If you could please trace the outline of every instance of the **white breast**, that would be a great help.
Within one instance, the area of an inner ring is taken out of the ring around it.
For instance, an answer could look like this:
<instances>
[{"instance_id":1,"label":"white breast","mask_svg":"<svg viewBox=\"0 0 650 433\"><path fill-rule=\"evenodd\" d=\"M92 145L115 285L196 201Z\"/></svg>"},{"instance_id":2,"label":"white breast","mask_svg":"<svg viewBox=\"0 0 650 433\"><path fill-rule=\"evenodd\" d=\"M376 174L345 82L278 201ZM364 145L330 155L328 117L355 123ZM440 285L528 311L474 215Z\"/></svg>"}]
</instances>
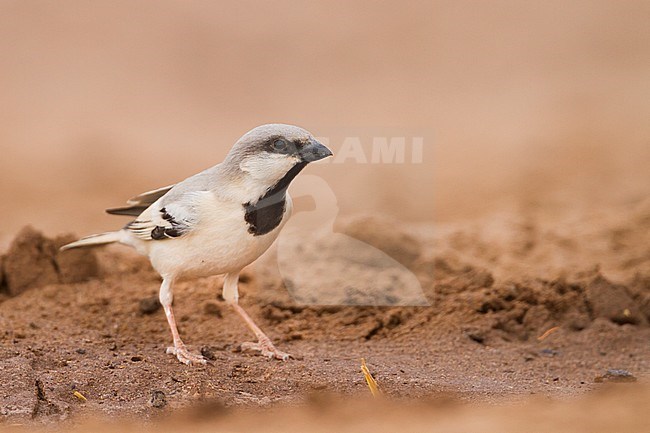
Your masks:
<instances>
[{"instance_id":1,"label":"white breast","mask_svg":"<svg viewBox=\"0 0 650 433\"><path fill-rule=\"evenodd\" d=\"M148 254L153 266L162 276L197 277L236 272L254 261L269 248L292 213L292 201L288 194L284 215L280 225L265 235L255 236L248 231L249 227L244 218L244 208L242 204L230 201L219 200L214 194L210 194L199 204L199 220L193 230L180 238L148 241Z\"/></svg>"}]
</instances>

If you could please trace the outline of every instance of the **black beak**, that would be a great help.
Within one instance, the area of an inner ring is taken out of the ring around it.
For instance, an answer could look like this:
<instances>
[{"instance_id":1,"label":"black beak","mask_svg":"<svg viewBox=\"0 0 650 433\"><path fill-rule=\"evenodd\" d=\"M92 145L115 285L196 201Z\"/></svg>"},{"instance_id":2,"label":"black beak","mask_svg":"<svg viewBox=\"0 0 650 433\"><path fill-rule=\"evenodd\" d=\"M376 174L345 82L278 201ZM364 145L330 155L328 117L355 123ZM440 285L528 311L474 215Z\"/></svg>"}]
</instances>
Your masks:
<instances>
[{"instance_id":1,"label":"black beak","mask_svg":"<svg viewBox=\"0 0 650 433\"><path fill-rule=\"evenodd\" d=\"M314 162L333 155L329 148L324 145L316 140L312 138L309 142L300 149L299 154L301 159L305 162Z\"/></svg>"}]
</instances>

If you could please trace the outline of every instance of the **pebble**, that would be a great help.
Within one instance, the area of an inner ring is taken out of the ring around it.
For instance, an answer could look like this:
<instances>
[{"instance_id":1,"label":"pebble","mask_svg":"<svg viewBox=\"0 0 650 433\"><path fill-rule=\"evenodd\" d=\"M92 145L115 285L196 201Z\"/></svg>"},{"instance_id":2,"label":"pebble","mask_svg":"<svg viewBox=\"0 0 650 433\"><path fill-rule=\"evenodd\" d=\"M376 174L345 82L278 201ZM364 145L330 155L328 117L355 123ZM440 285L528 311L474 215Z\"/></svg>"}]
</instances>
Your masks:
<instances>
[{"instance_id":1,"label":"pebble","mask_svg":"<svg viewBox=\"0 0 650 433\"><path fill-rule=\"evenodd\" d=\"M206 346L202 347L200 351L202 356L208 360L216 360L216 355L215 357L213 350L209 347Z\"/></svg>"},{"instance_id":2,"label":"pebble","mask_svg":"<svg viewBox=\"0 0 650 433\"><path fill-rule=\"evenodd\" d=\"M600 383L604 382L623 383L636 382L637 378L627 370L615 369L610 369L602 376L597 376L594 380L595 382Z\"/></svg>"},{"instance_id":3,"label":"pebble","mask_svg":"<svg viewBox=\"0 0 650 433\"><path fill-rule=\"evenodd\" d=\"M157 408L162 408L167 404L165 392L158 390L153 390L151 394L150 403L152 407Z\"/></svg>"},{"instance_id":4,"label":"pebble","mask_svg":"<svg viewBox=\"0 0 650 433\"><path fill-rule=\"evenodd\" d=\"M153 296L155 297L146 298L139 300L139 313L146 315L152 314L160 309L161 305L157 297Z\"/></svg>"},{"instance_id":5,"label":"pebble","mask_svg":"<svg viewBox=\"0 0 650 433\"><path fill-rule=\"evenodd\" d=\"M546 349L539 350L541 354L546 356L553 357L560 355L560 352L557 351L552 349L546 348Z\"/></svg>"}]
</instances>

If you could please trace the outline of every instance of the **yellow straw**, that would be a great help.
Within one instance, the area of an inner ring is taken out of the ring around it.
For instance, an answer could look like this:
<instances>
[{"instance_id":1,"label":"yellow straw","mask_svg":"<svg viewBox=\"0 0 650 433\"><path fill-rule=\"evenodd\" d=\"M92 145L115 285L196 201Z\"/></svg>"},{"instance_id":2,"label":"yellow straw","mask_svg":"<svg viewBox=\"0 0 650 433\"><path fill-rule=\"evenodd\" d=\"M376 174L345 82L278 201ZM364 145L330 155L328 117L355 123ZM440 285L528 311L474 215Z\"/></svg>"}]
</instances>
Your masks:
<instances>
[{"instance_id":1,"label":"yellow straw","mask_svg":"<svg viewBox=\"0 0 650 433\"><path fill-rule=\"evenodd\" d=\"M81 401L86 402L87 400L87 399L84 395L77 391L75 391L74 390L73 395Z\"/></svg>"},{"instance_id":2,"label":"yellow straw","mask_svg":"<svg viewBox=\"0 0 650 433\"><path fill-rule=\"evenodd\" d=\"M376 381L370 372L367 366L364 358L361 358L361 369L368 386L374 398L381 394L378 385Z\"/></svg>"}]
</instances>

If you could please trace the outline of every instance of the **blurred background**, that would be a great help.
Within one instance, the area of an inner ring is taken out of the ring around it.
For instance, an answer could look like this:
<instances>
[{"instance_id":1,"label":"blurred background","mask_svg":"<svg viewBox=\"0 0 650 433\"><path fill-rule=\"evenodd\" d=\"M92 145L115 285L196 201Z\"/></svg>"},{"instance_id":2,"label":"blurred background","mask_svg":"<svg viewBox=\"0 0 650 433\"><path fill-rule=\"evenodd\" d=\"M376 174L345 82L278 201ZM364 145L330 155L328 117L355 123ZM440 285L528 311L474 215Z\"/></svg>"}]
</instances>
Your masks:
<instances>
[{"instance_id":1,"label":"blurred background","mask_svg":"<svg viewBox=\"0 0 650 433\"><path fill-rule=\"evenodd\" d=\"M448 221L472 217L507 206L558 208L611 206L648 196L650 179L650 2L646 1L363 1L60 1L0 0L0 243L28 223L48 232L75 231L79 234L115 228L116 220L102 211L140 192L175 182L220 161L237 138L256 125L273 122L295 123L322 137L386 134L425 137L422 164L360 164L351 159L342 164L315 165L307 170L324 178L335 192L341 214L379 212L410 221ZM330 141L335 153L341 142Z\"/></svg>"}]
</instances>

